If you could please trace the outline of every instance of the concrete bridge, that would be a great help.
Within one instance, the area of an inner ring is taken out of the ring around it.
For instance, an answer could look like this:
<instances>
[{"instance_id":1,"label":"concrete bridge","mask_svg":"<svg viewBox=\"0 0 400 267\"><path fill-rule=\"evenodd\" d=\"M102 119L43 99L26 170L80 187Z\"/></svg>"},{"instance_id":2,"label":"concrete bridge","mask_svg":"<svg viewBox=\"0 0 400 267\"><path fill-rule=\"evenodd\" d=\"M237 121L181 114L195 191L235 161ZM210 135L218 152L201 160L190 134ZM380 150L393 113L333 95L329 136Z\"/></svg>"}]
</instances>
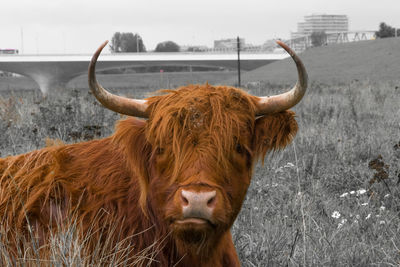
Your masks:
<instances>
[{"instance_id":1,"label":"concrete bridge","mask_svg":"<svg viewBox=\"0 0 400 267\"><path fill-rule=\"evenodd\" d=\"M75 55L13 55L0 55L0 70L10 72L21 74L31 78L38 84L41 91L46 93L53 89L65 87L67 82L76 77L86 73L92 55L85 54ZM225 67L233 69L237 67L237 55L235 52L227 53L205 53L195 52L193 53L148 53L102 54L96 66L96 70L104 70L119 67L161 66L212 66ZM251 70L262 66L274 61L283 59L289 56L288 54L275 54L249 53L241 52L241 70Z\"/></svg>"}]
</instances>

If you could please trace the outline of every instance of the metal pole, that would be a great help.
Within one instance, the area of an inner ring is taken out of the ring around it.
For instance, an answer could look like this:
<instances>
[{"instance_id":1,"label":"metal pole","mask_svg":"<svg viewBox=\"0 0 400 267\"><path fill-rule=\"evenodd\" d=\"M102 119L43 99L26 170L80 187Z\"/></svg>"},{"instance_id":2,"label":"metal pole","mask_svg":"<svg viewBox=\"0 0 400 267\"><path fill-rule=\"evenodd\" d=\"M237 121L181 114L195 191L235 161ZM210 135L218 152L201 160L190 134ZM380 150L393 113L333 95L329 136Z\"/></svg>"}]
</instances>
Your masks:
<instances>
[{"instance_id":1,"label":"metal pole","mask_svg":"<svg viewBox=\"0 0 400 267\"><path fill-rule=\"evenodd\" d=\"M136 37L137 41L136 39L137 45L137 53L139 53L139 35L137 34L136 33Z\"/></svg>"},{"instance_id":2,"label":"metal pole","mask_svg":"<svg viewBox=\"0 0 400 267\"><path fill-rule=\"evenodd\" d=\"M24 46L23 31L23 27L21 27L21 54L24 54Z\"/></svg>"},{"instance_id":3,"label":"metal pole","mask_svg":"<svg viewBox=\"0 0 400 267\"><path fill-rule=\"evenodd\" d=\"M237 40L237 53L238 57L237 61L238 77L238 87L241 87L241 79L240 62L240 39L238 35Z\"/></svg>"}]
</instances>

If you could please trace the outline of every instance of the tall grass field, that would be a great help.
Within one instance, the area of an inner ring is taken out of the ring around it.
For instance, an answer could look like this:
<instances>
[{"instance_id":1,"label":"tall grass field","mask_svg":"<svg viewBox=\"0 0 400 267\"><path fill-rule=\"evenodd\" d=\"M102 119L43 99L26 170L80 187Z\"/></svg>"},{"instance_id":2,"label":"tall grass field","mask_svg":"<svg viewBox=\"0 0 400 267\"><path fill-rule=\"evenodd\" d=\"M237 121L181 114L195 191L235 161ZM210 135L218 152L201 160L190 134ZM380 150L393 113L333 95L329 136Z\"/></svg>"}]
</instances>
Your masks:
<instances>
[{"instance_id":1,"label":"tall grass field","mask_svg":"<svg viewBox=\"0 0 400 267\"><path fill-rule=\"evenodd\" d=\"M400 266L400 80L376 79L359 79L335 83L321 82L310 80L310 86L303 100L293 109L297 115L299 130L294 142L285 149L268 155L263 163L257 164L252 182L240 214L233 227L234 241L243 266ZM71 143L105 137L112 133L115 123L121 116L103 108L85 88L68 88L44 98L38 90L16 90L10 89L0 91L0 157L27 152L57 142ZM71 222L64 232L55 236L44 254L33 241L26 251L19 251L16 258L7 253L7 230L5 226L0 227L0 266L124 266L128 257L135 257L134 262L140 267L142 257L148 257L157 252L157 242L141 255L131 256L122 243L119 247L98 249L94 255L88 255L84 241L76 237L76 225ZM272 95L287 90L279 83L274 85L254 76L244 89L255 95ZM123 88L110 88L115 92L128 96L143 97L158 88L150 87L137 89ZM169 80L173 87L179 83ZM221 77L221 83L229 77ZM21 241L29 244L29 240Z\"/></svg>"}]
</instances>

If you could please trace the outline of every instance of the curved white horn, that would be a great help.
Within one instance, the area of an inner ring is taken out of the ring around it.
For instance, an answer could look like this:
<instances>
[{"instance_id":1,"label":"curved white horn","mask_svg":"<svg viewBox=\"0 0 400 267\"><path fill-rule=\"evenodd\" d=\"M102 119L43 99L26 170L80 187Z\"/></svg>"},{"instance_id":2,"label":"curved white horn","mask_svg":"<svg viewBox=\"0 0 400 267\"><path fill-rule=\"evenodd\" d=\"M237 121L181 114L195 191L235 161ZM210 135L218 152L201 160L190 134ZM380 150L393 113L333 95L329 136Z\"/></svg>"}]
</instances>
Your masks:
<instances>
[{"instance_id":1,"label":"curved white horn","mask_svg":"<svg viewBox=\"0 0 400 267\"><path fill-rule=\"evenodd\" d=\"M293 59L296 65L298 74L298 80L295 86L289 91L285 93L277 95L272 96L258 97L258 100L256 114L258 116L274 113L280 112L288 109L294 106L301 100L305 93L307 88L308 78L306 70L300 58L296 55L294 51L290 49L287 45L280 41L276 41L279 45L287 51Z\"/></svg>"},{"instance_id":2,"label":"curved white horn","mask_svg":"<svg viewBox=\"0 0 400 267\"><path fill-rule=\"evenodd\" d=\"M94 95L101 104L107 108L118 113L137 117L148 118L148 114L147 109L148 105L146 100L132 99L119 96L110 93L101 86L97 81L95 73L95 68L97 60L103 48L107 45L108 41L105 41L96 51L93 56L90 63L88 71L88 79L89 87Z\"/></svg>"}]
</instances>

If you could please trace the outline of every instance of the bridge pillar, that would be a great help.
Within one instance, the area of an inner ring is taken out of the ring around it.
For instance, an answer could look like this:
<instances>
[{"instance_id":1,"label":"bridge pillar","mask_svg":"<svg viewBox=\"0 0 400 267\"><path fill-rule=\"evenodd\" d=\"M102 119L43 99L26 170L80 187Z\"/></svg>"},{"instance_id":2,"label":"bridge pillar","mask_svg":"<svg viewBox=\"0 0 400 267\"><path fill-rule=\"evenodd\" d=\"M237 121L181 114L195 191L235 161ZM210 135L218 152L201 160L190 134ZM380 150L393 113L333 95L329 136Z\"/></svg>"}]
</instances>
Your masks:
<instances>
[{"instance_id":1,"label":"bridge pillar","mask_svg":"<svg viewBox=\"0 0 400 267\"><path fill-rule=\"evenodd\" d=\"M61 89L65 89L66 85L73 77L69 78L63 77L58 77L44 72L42 73L25 73L24 75L29 77L33 79L38 85L41 92L45 95L46 95L50 92L57 91Z\"/></svg>"},{"instance_id":2,"label":"bridge pillar","mask_svg":"<svg viewBox=\"0 0 400 267\"><path fill-rule=\"evenodd\" d=\"M22 64L19 62L10 62L4 63L0 62L0 69L6 71L17 73L32 78L38 85L41 92L45 95L54 90L65 89L65 85L73 78L82 74L87 65L87 63L82 67L73 63L69 64L54 62L25 62Z\"/></svg>"}]
</instances>

